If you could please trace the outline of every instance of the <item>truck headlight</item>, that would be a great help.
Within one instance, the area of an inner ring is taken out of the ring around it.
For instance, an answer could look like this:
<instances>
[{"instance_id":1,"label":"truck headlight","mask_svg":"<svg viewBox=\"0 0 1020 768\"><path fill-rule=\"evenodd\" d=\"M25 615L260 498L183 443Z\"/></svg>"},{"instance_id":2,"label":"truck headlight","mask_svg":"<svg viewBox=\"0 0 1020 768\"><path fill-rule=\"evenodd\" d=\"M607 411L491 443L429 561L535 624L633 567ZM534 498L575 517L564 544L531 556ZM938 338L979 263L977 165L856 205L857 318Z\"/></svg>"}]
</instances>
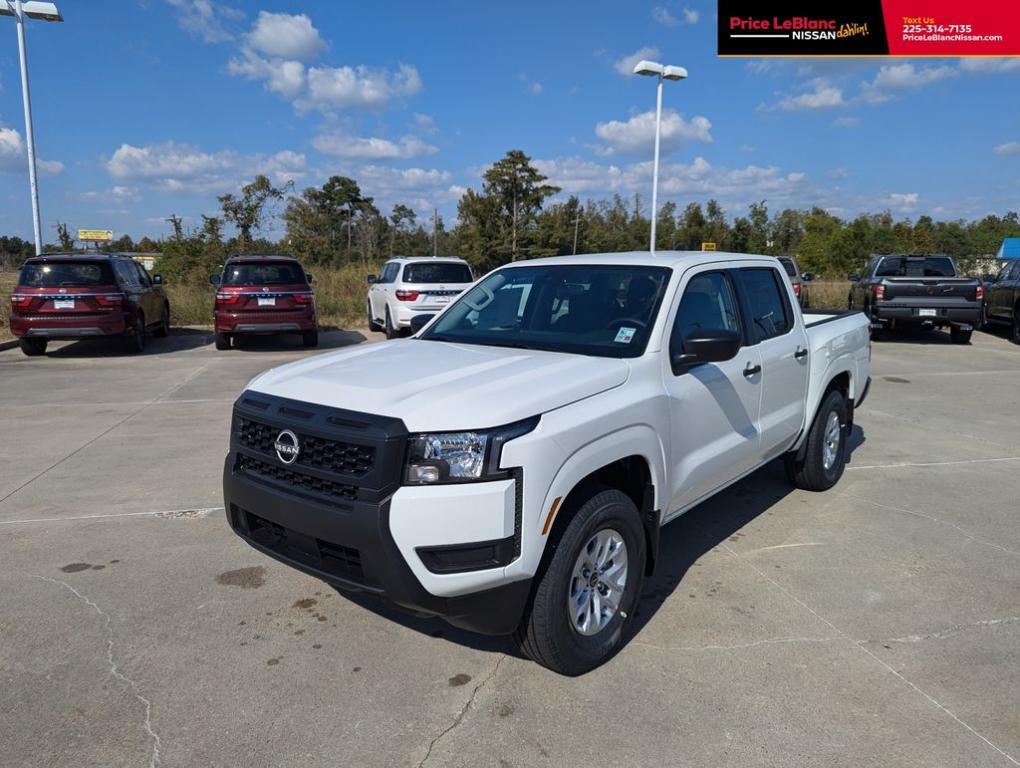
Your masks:
<instances>
[{"instance_id":1,"label":"truck headlight","mask_svg":"<svg viewBox=\"0 0 1020 768\"><path fill-rule=\"evenodd\" d=\"M509 477L509 472L500 468L502 449L506 442L535 430L539 420L538 416L511 424L491 429L438 433L422 433L410 435L405 472L405 483L414 485L496 480Z\"/></svg>"}]
</instances>

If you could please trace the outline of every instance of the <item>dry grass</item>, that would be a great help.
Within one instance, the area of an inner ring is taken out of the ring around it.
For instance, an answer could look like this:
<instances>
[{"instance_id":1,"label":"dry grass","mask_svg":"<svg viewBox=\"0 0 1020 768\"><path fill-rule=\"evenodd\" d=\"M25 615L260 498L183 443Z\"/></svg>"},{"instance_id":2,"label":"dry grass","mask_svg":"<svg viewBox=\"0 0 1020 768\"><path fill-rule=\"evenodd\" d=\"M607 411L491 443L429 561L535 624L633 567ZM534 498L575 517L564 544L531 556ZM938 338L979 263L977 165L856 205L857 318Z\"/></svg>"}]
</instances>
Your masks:
<instances>
[{"instance_id":1,"label":"dry grass","mask_svg":"<svg viewBox=\"0 0 1020 768\"><path fill-rule=\"evenodd\" d=\"M848 281L834 281L816 280L807 284L809 307L816 309L846 309L850 285Z\"/></svg>"},{"instance_id":2,"label":"dry grass","mask_svg":"<svg viewBox=\"0 0 1020 768\"><path fill-rule=\"evenodd\" d=\"M0 341L5 341L13 338L10 332L9 324L10 306L10 296L16 283L18 272L0 272Z\"/></svg>"}]
</instances>

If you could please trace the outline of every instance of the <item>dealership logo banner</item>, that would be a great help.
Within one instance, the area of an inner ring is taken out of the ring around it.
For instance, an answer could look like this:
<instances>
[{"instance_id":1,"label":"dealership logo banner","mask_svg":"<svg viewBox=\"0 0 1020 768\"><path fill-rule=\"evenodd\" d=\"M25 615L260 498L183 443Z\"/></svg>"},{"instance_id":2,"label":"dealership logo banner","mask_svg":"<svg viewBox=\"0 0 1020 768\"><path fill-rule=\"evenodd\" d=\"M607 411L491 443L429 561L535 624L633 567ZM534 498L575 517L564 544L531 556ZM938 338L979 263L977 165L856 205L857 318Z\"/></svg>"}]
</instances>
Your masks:
<instances>
[{"instance_id":1,"label":"dealership logo banner","mask_svg":"<svg viewBox=\"0 0 1020 768\"><path fill-rule=\"evenodd\" d=\"M798 0L719 0L718 54L724 56L1020 56L1020 0L987 0L839 0L824 2Z\"/></svg>"}]
</instances>

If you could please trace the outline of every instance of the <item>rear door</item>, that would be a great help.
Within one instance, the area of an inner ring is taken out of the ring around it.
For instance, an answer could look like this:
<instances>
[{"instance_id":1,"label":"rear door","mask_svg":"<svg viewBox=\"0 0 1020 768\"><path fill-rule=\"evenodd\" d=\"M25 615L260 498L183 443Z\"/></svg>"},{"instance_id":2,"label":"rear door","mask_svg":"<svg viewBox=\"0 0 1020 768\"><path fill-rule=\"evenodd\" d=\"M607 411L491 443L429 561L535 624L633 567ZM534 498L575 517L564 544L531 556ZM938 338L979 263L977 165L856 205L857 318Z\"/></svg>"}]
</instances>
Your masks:
<instances>
[{"instance_id":1,"label":"rear door","mask_svg":"<svg viewBox=\"0 0 1020 768\"><path fill-rule=\"evenodd\" d=\"M125 261L133 267L137 275L138 282L141 289L140 299L147 324L153 324L159 322L162 316L163 302L159 289L154 285L150 276L141 264L132 259Z\"/></svg>"},{"instance_id":2,"label":"rear door","mask_svg":"<svg viewBox=\"0 0 1020 768\"><path fill-rule=\"evenodd\" d=\"M760 354L756 347L744 346L734 359L718 363L707 363L674 371L670 361L673 354L683 351L683 340L696 330L730 330L745 333L731 271L708 266L688 273L672 322L668 354L664 355L664 381L670 408L671 513L686 507L738 476L752 469L758 461L759 431L759 413L762 383Z\"/></svg>"},{"instance_id":3,"label":"rear door","mask_svg":"<svg viewBox=\"0 0 1020 768\"><path fill-rule=\"evenodd\" d=\"M145 315L146 324L154 322L149 310L145 303L145 297L138 273L132 260L122 258L114 258L112 262L123 292L126 298L126 310L131 316L140 309Z\"/></svg>"},{"instance_id":4,"label":"rear door","mask_svg":"<svg viewBox=\"0 0 1020 768\"><path fill-rule=\"evenodd\" d=\"M786 279L777 269L770 267L748 267L737 270L742 309L750 342L759 352L762 367L761 406L759 417L761 440L758 457L763 460L785 450L803 426L809 370L807 341L803 326L797 322L785 283Z\"/></svg>"},{"instance_id":5,"label":"rear door","mask_svg":"<svg viewBox=\"0 0 1020 768\"><path fill-rule=\"evenodd\" d=\"M462 262L420 260L405 264L400 282L400 289L405 292L401 300L407 303L414 309L421 312L437 312L443 309L474 281L469 267Z\"/></svg>"},{"instance_id":6,"label":"rear door","mask_svg":"<svg viewBox=\"0 0 1020 768\"><path fill-rule=\"evenodd\" d=\"M371 285L369 291L369 300L371 304L373 317L380 322L384 321L389 292L392 288L397 273L399 269L399 262L388 262L383 267L376 282Z\"/></svg>"}]
</instances>

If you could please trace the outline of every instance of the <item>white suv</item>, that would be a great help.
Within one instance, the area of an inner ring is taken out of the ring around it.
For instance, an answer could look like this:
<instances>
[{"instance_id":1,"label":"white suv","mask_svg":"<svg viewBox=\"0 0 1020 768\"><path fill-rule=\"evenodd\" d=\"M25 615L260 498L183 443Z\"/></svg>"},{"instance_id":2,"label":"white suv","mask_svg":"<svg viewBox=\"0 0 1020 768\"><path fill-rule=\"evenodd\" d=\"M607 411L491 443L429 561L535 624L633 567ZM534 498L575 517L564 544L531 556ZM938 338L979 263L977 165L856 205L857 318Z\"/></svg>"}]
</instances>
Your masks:
<instances>
[{"instance_id":1,"label":"white suv","mask_svg":"<svg viewBox=\"0 0 1020 768\"><path fill-rule=\"evenodd\" d=\"M410 328L412 318L417 315L438 312L444 308L474 281L469 265L461 259L442 257L393 258L385 264L379 276L368 275L367 316L371 331L385 331L387 338L395 338Z\"/></svg>"}]
</instances>

